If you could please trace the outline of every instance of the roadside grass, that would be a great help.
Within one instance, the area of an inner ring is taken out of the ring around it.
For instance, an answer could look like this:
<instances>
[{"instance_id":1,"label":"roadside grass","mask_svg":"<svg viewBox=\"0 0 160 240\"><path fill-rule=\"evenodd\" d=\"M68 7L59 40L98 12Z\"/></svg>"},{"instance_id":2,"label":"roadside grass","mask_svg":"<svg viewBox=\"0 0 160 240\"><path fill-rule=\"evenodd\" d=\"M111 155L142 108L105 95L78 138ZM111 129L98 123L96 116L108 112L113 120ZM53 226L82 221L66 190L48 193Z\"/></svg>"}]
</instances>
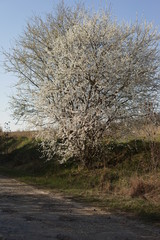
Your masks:
<instances>
[{"instance_id":1,"label":"roadside grass","mask_svg":"<svg viewBox=\"0 0 160 240\"><path fill-rule=\"evenodd\" d=\"M156 224L160 226L160 172L157 168L156 172L150 171L149 159L150 155L147 141L145 144L139 140L132 140L129 147L127 142L117 143L112 142L109 147L106 168L100 168L95 165L93 169L84 169L75 164L65 164L59 165L57 162L57 157L50 161L45 162L45 159L41 158L36 142L33 138L22 137L16 136L18 137L13 137L8 140L8 151L6 155L5 151L5 147L1 140L0 149L0 173L41 188L49 189L53 191L61 191L65 196L81 202L98 207L104 210L131 215Z\"/></svg>"},{"instance_id":2,"label":"roadside grass","mask_svg":"<svg viewBox=\"0 0 160 240\"><path fill-rule=\"evenodd\" d=\"M108 179L103 185L103 190L101 180L103 172L97 171L92 172L82 171L84 170L79 171L75 169L72 169L72 174L70 173L71 169L60 169L57 171L51 173L53 174L45 175L31 172L29 173L18 170L8 169L1 167L0 172L8 176L13 177L19 180L37 187L45 189L49 189L52 191L58 191L62 192L65 196L71 198L76 201L85 203L89 205L95 206L107 211L114 211L112 212L127 214L132 216L138 217L143 220L148 221L160 225L160 206L159 201L153 201L145 196L145 193L142 193L138 196L132 197L130 193L132 189L132 187L128 181L132 178L126 177L128 178L123 177L115 182L108 184ZM110 170L110 174L112 175L112 170ZM121 189L118 188L121 184Z\"/></svg>"}]
</instances>

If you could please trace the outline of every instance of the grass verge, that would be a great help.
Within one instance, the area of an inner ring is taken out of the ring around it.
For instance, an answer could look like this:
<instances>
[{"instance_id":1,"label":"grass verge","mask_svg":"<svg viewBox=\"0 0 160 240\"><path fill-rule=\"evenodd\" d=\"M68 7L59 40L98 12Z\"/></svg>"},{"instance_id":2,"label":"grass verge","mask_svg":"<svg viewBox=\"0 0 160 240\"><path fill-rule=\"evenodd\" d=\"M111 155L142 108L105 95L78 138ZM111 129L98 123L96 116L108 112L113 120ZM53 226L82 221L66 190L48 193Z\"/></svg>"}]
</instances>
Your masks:
<instances>
[{"instance_id":1,"label":"grass verge","mask_svg":"<svg viewBox=\"0 0 160 240\"><path fill-rule=\"evenodd\" d=\"M128 177L126 180L124 177L120 179L115 182L108 184L108 178L103 184L103 190L101 179L103 173L99 171L89 172L83 170L79 171L72 169L60 169L56 171L50 175L41 175L33 173L29 173L18 170L9 169L4 167L0 167L0 173L12 177L16 178L16 179L35 186L40 188L54 190L62 192L65 196L69 197L77 201L85 203L89 205L95 206L107 211L112 211L118 213L128 214L130 216L134 216L146 221L151 222L155 224L160 226L160 205L158 201L153 201L148 197L147 199L146 194L141 194L133 198L130 193L132 188L129 182L127 187L126 184L120 186L123 188L119 191L119 186L124 180L124 182L128 181Z\"/></svg>"},{"instance_id":2,"label":"grass verge","mask_svg":"<svg viewBox=\"0 0 160 240\"><path fill-rule=\"evenodd\" d=\"M4 153L0 155L0 173L7 176L15 178L26 183L28 183L38 187L63 192L63 194L77 201L83 202L87 204L95 206L107 211L113 211L118 213L122 213L141 218L142 219L156 224L160 226L160 172L149 172L145 173L141 171L137 171L136 163L143 165L145 155L143 151L135 153L130 164L129 164L128 159L120 164L114 164L105 169L94 169L90 170L79 168L74 165L60 165L56 164L56 161L45 162L44 159L41 159L35 141L32 139L17 137L19 138L9 139L7 147L7 155L3 149L0 152ZM1 147L5 149L4 142ZM111 155L114 156L115 152ZM122 154L124 156L123 151Z\"/></svg>"}]
</instances>

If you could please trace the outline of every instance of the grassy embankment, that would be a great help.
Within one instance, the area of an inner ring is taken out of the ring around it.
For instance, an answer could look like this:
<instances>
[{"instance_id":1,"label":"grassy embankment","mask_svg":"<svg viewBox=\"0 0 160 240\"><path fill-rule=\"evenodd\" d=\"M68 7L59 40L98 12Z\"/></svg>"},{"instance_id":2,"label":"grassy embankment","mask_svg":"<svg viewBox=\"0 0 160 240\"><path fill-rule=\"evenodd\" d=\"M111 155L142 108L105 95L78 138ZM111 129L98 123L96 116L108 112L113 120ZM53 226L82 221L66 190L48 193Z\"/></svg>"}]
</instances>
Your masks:
<instances>
[{"instance_id":1,"label":"grassy embankment","mask_svg":"<svg viewBox=\"0 0 160 240\"><path fill-rule=\"evenodd\" d=\"M46 162L39 153L36 141L32 138L30 133L22 133L20 134L10 134L8 138L0 137L0 173L17 178L28 183L36 185L45 188L53 189L62 191L66 195L74 198L102 208L107 209L130 213L148 220L153 221L158 224L160 224L160 173L159 169L153 170L153 159L151 159L151 147L153 144L139 140L126 141L117 143L113 142L109 144L108 156L105 169L100 167L95 167L89 170L83 169L75 164L69 164L59 165L56 160ZM159 140L154 146L156 149L160 148ZM159 156L154 156L158 159Z\"/></svg>"}]
</instances>

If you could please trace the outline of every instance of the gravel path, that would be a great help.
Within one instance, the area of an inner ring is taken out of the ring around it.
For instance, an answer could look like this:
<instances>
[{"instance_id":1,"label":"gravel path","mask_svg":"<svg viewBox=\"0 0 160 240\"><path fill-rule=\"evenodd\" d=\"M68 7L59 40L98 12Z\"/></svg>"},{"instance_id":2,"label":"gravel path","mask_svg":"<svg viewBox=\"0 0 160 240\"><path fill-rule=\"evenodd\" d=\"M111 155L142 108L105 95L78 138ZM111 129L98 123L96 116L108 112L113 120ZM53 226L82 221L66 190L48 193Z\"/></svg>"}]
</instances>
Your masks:
<instances>
[{"instance_id":1,"label":"gravel path","mask_svg":"<svg viewBox=\"0 0 160 240\"><path fill-rule=\"evenodd\" d=\"M103 212L97 209L90 207L86 207L82 205L65 198L59 194L43 190L40 190L28 185L16 181L16 180L0 176L0 240L48 240L52 239L59 240L131 240L160 240L160 229L149 226L133 220Z\"/></svg>"}]
</instances>

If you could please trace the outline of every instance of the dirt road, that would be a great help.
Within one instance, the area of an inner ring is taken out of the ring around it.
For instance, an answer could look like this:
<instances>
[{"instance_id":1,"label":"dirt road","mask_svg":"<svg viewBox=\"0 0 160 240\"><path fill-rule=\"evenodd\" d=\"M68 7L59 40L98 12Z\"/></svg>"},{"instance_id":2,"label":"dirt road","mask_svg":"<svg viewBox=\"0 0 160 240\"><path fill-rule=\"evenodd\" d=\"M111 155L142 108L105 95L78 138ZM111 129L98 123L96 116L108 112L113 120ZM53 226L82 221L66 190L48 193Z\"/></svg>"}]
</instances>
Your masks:
<instances>
[{"instance_id":1,"label":"dirt road","mask_svg":"<svg viewBox=\"0 0 160 240\"><path fill-rule=\"evenodd\" d=\"M146 240L160 240L160 230L143 224L142 223L130 220L124 217L115 216L98 210L91 207L85 207L80 204L72 202L71 200L64 198L59 194L37 189L31 186L16 181L16 180L0 176L0 240L48 240L52 239L59 240L133 240L141 239Z\"/></svg>"}]
</instances>

